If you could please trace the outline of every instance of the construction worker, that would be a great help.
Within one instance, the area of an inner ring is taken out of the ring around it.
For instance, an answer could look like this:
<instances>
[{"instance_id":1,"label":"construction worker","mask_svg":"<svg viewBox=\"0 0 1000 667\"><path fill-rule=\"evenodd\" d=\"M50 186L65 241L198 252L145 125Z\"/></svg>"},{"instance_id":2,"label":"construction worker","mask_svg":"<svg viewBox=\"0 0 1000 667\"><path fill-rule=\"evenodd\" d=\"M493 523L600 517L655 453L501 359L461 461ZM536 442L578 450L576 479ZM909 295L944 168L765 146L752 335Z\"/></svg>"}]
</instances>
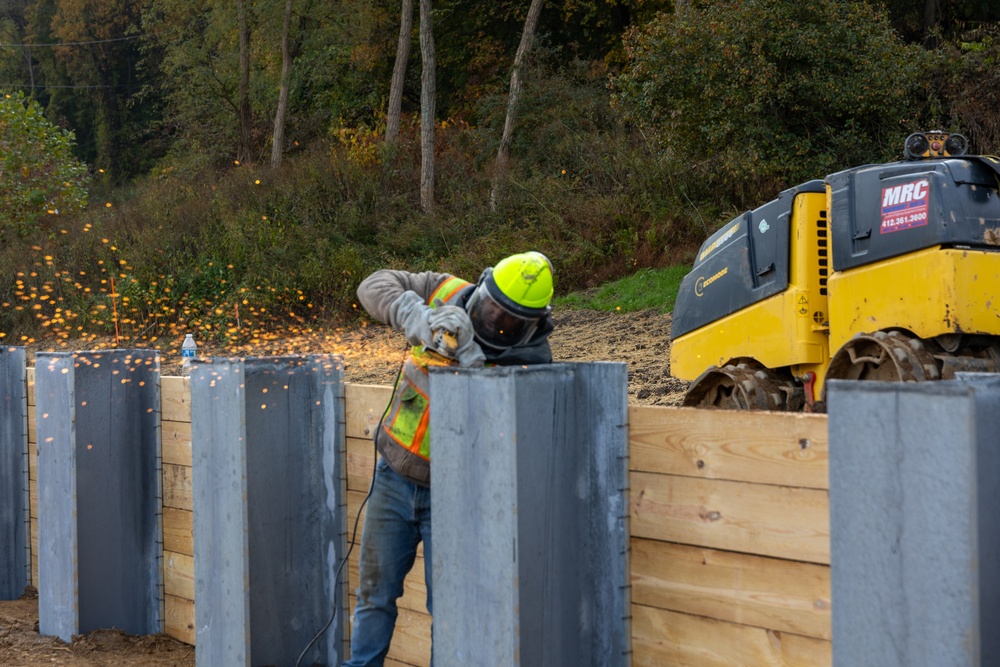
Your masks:
<instances>
[{"instance_id":1,"label":"construction worker","mask_svg":"<svg viewBox=\"0 0 1000 667\"><path fill-rule=\"evenodd\" d=\"M552 267L548 259L539 252L525 252L508 257L483 272L475 284L448 274L432 272L414 273L383 269L368 276L358 287L358 299L371 316L404 333L411 346L399 375L394 392L375 437L379 457L365 519L361 545L359 580L351 646L351 657L343 667L381 666L388 652L397 616L396 600L402 595L404 578L414 564L418 545L423 540L428 613L432 613L430 476L429 397L428 365L448 363L466 367L551 363L551 353L547 338L552 330L550 301L553 293Z\"/></svg>"}]
</instances>

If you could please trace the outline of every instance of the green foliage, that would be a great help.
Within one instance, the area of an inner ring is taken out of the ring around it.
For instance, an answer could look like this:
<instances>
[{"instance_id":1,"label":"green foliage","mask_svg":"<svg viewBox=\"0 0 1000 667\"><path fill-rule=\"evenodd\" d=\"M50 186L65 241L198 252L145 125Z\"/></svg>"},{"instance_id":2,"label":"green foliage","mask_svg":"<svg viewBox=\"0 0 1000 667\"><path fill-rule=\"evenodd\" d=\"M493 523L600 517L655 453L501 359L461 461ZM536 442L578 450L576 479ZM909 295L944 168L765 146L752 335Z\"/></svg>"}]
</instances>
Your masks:
<instances>
[{"instance_id":1,"label":"green foliage","mask_svg":"<svg viewBox=\"0 0 1000 667\"><path fill-rule=\"evenodd\" d=\"M0 308L0 330L30 337L42 334L63 338L121 333L127 344L146 344L194 330L200 339L239 341L282 327L295 327L356 316L355 287L366 274L381 267L446 270L471 279L507 254L535 247L554 259L559 293L592 287L642 268L685 259L694 240L684 207L656 184L666 175L656 155L643 150L641 137L610 126L598 133L585 124L556 142L564 156L594 156L593 165L581 159L568 163L587 172L553 173L522 165L499 211L490 210L488 172L475 168L482 142L481 131L461 123L443 123L438 133L440 202L433 216L419 213L418 123L406 119L395 158L384 164L371 161L366 132L352 134L363 139L320 147L289 157L280 171L242 166L219 172L178 170L137 183L126 198L86 211L53 238L34 237L0 254L0 301L15 308ZM556 88L567 84L554 75L549 80ZM551 104L565 101L556 94Z\"/></svg>"},{"instance_id":2,"label":"green foliage","mask_svg":"<svg viewBox=\"0 0 1000 667\"><path fill-rule=\"evenodd\" d=\"M14 86L23 85L27 93L42 104L49 119L61 126L72 128L77 139L75 151L78 157L103 171L98 179L106 184L121 183L139 173L144 173L164 151L157 142L158 114L157 100L139 94L149 80L150 71L141 67L140 47L144 42L138 27L139 4L133 0L25 0L7 7L17 31L8 41L29 45L19 49L0 49L0 69L17 67L19 73L1 80ZM44 45L32 49L31 44Z\"/></svg>"},{"instance_id":3,"label":"green foliage","mask_svg":"<svg viewBox=\"0 0 1000 667\"><path fill-rule=\"evenodd\" d=\"M930 65L924 78L923 114L923 127L939 127L964 133L970 140L970 152L993 154L1000 152L1000 25L988 25L964 32L957 43L946 43L929 53Z\"/></svg>"},{"instance_id":4,"label":"green foliage","mask_svg":"<svg viewBox=\"0 0 1000 667\"><path fill-rule=\"evenodd\" d=\"M577 60L562 64L554 53L542 51L535 56L533 64L525 73L524 91L517 113L517 130L513 136L511 150L528 172L539 175L564 176L592 183L608 150L614 150L613 143L603 141L602 137L616 133L620 126L619 119L610 107L607 91L607 69L599 63ZM479 135L483 138L483 157L489 159L496 155L507 111L507 95L488 95L480 101Z\"/></svg>"},{"instance_id":5,"label":"green foliage","mask_svg":"<svg viewBox=\"0 0 1000 667\"><path fill-rule=\"evenodd\" d=\"M593 308L668 308L683 270L642 271L689 262L694 249L711 230L787 186L856 164L895 158L906 133L931 126L966 132L980 151L1000 151L1000 50L994 26L962 23L968 19L996 20L993 0L942 0L935 35L945 41L929 51L921 16L901 2L883 3L830 0L695 0L676 17L668 0L575 0L542 8L535 49L522 71L524 87L508 165L496 207L490 205L492 170L505 117L510 71L528 3L518 0L434 0L438 103L435 213L420 212L419 98L421 65L415 20L399 138L392 150L383 146L382 126L399 25L398 0L295 0L290 37L292 68L284 163L279 171L259 166L268 157L281 68L282 3L246 3L250 32L250 149L243 164L234 164L240 129L237 4L229 0L19 0L0 4L0 35L8 43L64 43L58 48L0 49L0 73L28 85L49 119L77 131L77 154L94 163L90 199L102 203L68 218L44 214L40 228L33 220L0 246L0 337L90 337L119 331L128 343L141 345L189 331L223 340L245 340L355 315L355 287L367 272L384 267L446 270L471 279L506 254L537 247L555 262L558 293ZM893 26L914 24L908 47L895 36ZM632 279L595 294L593 288L638 272Z\"/></svg>"},{"instance_id":6,"label":"green foliage","mask_svg":"<svg viewBox=\"0 0 1000 667\"><path fill-rule=\"evenodd\" d=\"M555 305L560 308L582 308L599 310L628 312L649 309L655 309L662 313L668 312L672 310L682 280L689 270L686 265L668 267L660 270L644 269L618 280L607 283L596 289L582 292L576 292L555 299Z\"/></svg>"},{"instance_id":7,"label":"green foliage","mask_svg":"<svg viewBox=\"0 0 1000 667\"><path fill-rule=\"evenodd\" d=\"M41 218L64 213L85 207L87 202L87 168L72 156L73 133L56 128L45 119L43 111L37 103L26 100L21 93L0 93L0 208L4 213L0 229L0 238L5 232L14 231L24 236L36 229Z\"/></svg>"},{"instance_id":8,"label":"green foliage","mask_svg":"<svg viewBox=\"0 0 1000 667\"><path fill-rule=\"evenodd\" d=\"M1000 153L1000 25L985 26L966 36L967 40L962 43L963 53L952 106L961 128L968 132L973 147L977 152L995 154Z\"/></svg>"},{"instance_id":9,"label":"green foliage","mask_svg":"<svg viewBox=\"0 0 1000 667\"><path fill-rule=\"evenodd\" d=\"M771 191L854 165L891 158L898 153L899 138L911 131L914 112L910 103L921 69L921 48L903 45L893 32L884 13L869 3L826 0L804 3L775 0L726 0L719 2L701 2L676 15L663 14L642 29L633 29L627 37L628 68L616 78L617 100L630 119L653 132L668 155L743 201L759 196L760 190Z\"/></svg>"}]
</instances>

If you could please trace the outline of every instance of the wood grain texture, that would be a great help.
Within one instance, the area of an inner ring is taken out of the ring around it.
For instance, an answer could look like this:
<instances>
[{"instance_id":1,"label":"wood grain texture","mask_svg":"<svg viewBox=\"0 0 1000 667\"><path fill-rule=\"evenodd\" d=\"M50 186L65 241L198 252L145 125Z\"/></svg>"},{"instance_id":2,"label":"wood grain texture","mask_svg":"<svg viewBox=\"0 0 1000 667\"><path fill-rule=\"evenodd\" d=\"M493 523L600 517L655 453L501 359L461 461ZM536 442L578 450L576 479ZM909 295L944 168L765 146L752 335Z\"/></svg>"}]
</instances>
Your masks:
<instances>
[{"instance_id":1,"label":"wood grain texture","mask_svg":"<svg viewBox=\"0 0 1000 667\"><path fill-rule=\"evenodd\" d=\"M192 444L191 423L166 420L161 420L162 463L173 464L191 467L192 463Z\"/></svg>"},{"instance_id":2,"label":"wood grain texture","mask_svg":"<svg viewBox=\"0 0 1000 667\"><path fill-rule=\"evenodd\" d=\"M195 596L194 575L194 560L192 556L164 550L164 594L175 596L194 601Z\"/></svg>"},{"instance_id":3,"label":"wood grain texture","mask_svg":"<svg viewBox=\"0 0 1000 667\"><path fill-rule=\"evenodd\" d=\"M346 437L352 438L371 439L373 433L382 416L391 396L392 387L379 385L345 384Z\"/></svg>"},{"instance_id":4,"label":"wood grain texture","mask_svg":"<svg viewBox=\"0 0 1000 667\"><path fill-rule=\"evenodd\" d=\"M171 595L165 595L164 602L165 626L165 634L190 645L195 645L195 606L193 601L188 599Z\"/></svg>"},{"instance_id":5,"label":"wood grain texture","mask_svg":"<svg viewBox=\"0 0 1000 667\"><path fill-rule=\"evenodd\" d=\"M423 667L420 665L416 665L412 663L400 661L389 657L388 656L384 662L384 667Z\"/></svg>"},{"instance_id":6,"label":"wood grain texture","mask_svg":"<svg viewBox=\"0 0 1000 667\"><path fill-rule=\"evenodd\" d=\"M823 639L831 639L831 603L830 570L828 566L790 561L634 538L631 544L631 568L633 603Z\"/></svg>"},{"instance_id":7,"label":"wood grain texture","mask_svg":"<svg viewBox=\"0 0 1000 667\"><path fill-rule=\"evenodd\" d=\"M633 604L633 667L827 667L832 664L832 644L827 641L755 627L657 609Z\"/></svg>"},{"instance_id":8,"label":"wood grain texture","mask_svg":"<svg viewBox=\"0 0 1000 667\"><path fill-rule=\"evenodd\" d=\"M630 468L634 471L653 472L707 478L822 489L828 489L827 419L825 415L769 412L736 411L632 406L629 411Z\"/></svg>"},{"instance_id":9,"label":"wood grain texture","mask_svg":"<svg viewBox=\"0 0 1000 667\"><path fill-rule=\"evenodd\" d=\"M631 476L631 536L816 563L829 564L829 508L828 493L822 490L693 478L680 476L633 472Z\"/></svg>"},{"instance_id":10,"label":"wood grain texture","mask_svg":"<svg viewBox=\"0 0 1000 667\"><path fill-rule=\"evenodd\" d=\"M192 468L188 466L183 466L172 464L163 464L163 506L186 510L193 510Z\"/></svg>"},{"instance_id":11,"label":"wood grain texture","mask_svg":"<svg viewBox=\"0 0 1000 667\"><path fill-rule=\"evenodd\" d=\"M37 444L37 425L36 408L33 403L28 406L27 412L28 426L28 441L33 444Z\"/></svg>"},{"instance_id":12,"label":"wood grain texture","mask_svg":"<svg viewBox=\"0 0 1000 667\"><path fill-rule=\"evenodd\" d=\"M191 410L190 383L188 377L167 376L169 377L161 377L161 419L170 421L191 422Z\"/></svg>"},{"instance_id":13,"label":"wood grain texture","mask_svg":"<svg viewBox=\"0 0 1000 667\"><path fill-rule=\"evenodd\" d=\"M347 486L349 490L367 493L372 479L376 457L373 439L346 438L347 456Z\"/></svg>"},{"instance_id":14,"label":"wood grain texture","mask_svg":"<svg viewBox=\"0 0 1000 667\"><path fill-rule=\"evenodd\" d=\"M162 516L163 534L163 547L165 552L176 552L190 556L194 556L193 541L193 511L170 507L164 507Z\"/></svg>"},{"instance_id":15,"label":"wood grain texture","mask_svg":"<svg viewBox=\"0 0 1000 667\"><path fill-rule=\"evenodd\" d=\"M31 545L31 584L37 588L39 584L38 573L39 554L38 547L38 522L37 517L30 518L29 533L29 541Z\"/></svg>"}]
</instances>

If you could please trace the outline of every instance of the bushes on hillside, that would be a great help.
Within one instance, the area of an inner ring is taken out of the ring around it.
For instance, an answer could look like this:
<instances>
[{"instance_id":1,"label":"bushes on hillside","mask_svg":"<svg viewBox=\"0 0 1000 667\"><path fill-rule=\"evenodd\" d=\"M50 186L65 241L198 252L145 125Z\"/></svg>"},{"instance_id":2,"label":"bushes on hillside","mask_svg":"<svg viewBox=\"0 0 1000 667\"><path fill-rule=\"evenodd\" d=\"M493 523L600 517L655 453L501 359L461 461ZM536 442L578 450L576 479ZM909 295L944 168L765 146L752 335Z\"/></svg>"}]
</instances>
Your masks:
<instances>
[{"instance_id":1,"label":"bushes on hillside","mask_svg":"<svg viewBox=\"0 0 1000 667\"><path fill-rule=\"evenodd\" d=\"M925 79L926 116L932 118L935 124L950 129L957 129L967 134L973 152L996 154L1000 153L1000 25L993 24L967 30L956 44L945 43L933 53L933 68Z\"/></svg>"},{"instance_id":2,"label":"bushes on hillside","mask_svg":"<svg viewBox=\"0 0 1000 667\"><path fill-rule=\"evenodd\" d=\"M72 133L58 128L49 122L37 102L27 99L19 92L13 94L0 92L0 226L0 240L7 234L14 233L24 236L35 230L40 218L83 208L87 201L87 168L72 155L74 138Z\"/></svg>"},{"instance_id":3,"label":"bushes on hillside","mask_svg":"<svg viewBox=\"0 0 1000 667\"><path fill-rule=\"evenodd\" d=\"M755 203L761 192L769 192L854 165L890 159L898 154L902 138L915 128L914 92L921 70L923 49L903 44L891 28L886 15L872 3L831 0L797 3L768 0L726 0L696 3L675 14L663 14L643 28L632 30L625 39L629 61L626 69L615 81L618 101L630 119L654 135L671 159L686 163L719 192L728 193L745 206Z\"/></svg>"},{"instance_id":4,"label":"bushes on hillside","mask_svg":"<svg viewBox=\"0 0 1000 667\"><path fill-rule=\"evenodd\" d=\"M670 178L657 154L613 119L599 72L584 90L571 90L567 72L546 71L526 102L527 119L513 157L521 158L497 210L489 206L489 168L495 148L486 129L458 121L441 123L438 132L438 204L432 216L419 210L419 119L407 118L393 153L384 154L377 131L332 133L334 140L290 156L279 170L236 164L223 172L177 170L145 180L129 191L131 197L96 207L75 219L65 235L33 237L18 248L0 251L0 332L63 338L121 333L125 343L142 345L193 330L201 338L241 340L277 328L355 316L355 287L368 272L381 267L446 270L471 279L506 254L536 247L555 261L560 294L662 263L702 236L702 227L692 239L692 213L662 185ZM545 153L544 163L532 158Z\"/></svg>"}]
</instances>

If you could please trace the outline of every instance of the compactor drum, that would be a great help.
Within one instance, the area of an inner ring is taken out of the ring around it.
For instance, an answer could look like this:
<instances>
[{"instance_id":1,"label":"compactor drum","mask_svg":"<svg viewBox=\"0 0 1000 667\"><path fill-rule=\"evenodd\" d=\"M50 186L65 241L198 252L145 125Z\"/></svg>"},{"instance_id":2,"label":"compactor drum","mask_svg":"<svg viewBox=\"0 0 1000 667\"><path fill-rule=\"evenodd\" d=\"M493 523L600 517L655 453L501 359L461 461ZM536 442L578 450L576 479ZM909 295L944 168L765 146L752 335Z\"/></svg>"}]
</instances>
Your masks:
<instances>
[{"instance_id":1,"label":"compactor drum","mask_svg":"<svg viewBox=\"0 0 1000 667\"><path fill-rule=\"evenodd\" d=\"M822 409L823 386L828 378L888 381L922 381L949 378L959 371L998 372L1000 361L1000 160L992 156L964 156L966 142L962 136L930 131L909 136L904 161L853 168L787 190L770 203L736 218L706 240L680 289L673 314L672 373L692 382L684 402L689 405L775 410Z\"/></svg>"}]
</instances>

